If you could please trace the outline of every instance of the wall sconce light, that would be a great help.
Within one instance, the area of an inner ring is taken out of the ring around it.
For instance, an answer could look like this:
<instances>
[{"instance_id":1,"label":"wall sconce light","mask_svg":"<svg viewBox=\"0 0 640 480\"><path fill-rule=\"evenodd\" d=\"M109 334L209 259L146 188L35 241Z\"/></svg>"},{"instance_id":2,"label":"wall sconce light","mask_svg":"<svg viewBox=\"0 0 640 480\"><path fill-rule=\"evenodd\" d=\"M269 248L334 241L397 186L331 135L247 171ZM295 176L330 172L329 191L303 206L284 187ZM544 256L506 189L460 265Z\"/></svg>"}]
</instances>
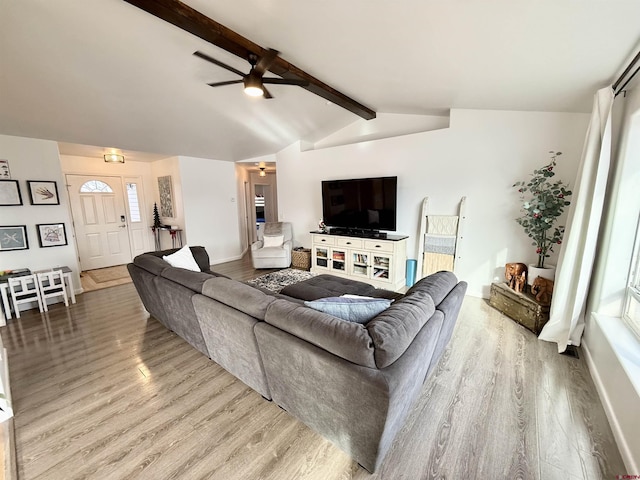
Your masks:
<instances>
[{"instance_id":1,"label":"wall sconce light","mask_svg":"<svg viewBox=\"0 0 640 480\"><path fill-rule=\"evenodd\" d=\"M260 171L259 175L260 177L264 177L266 176L265 167L260 167Z\"/></svg>"},{"instance_id":2,"label":"wall sconce light","mask_svg":"<svg viewBox=\"0 0 640 480\"><path fill-rule=\"evenodd\" d=\"M125 159L123 155L115 154L105 154L104 157L104 161L108 163L125 163Z\"/></svg>"}]
</instances>

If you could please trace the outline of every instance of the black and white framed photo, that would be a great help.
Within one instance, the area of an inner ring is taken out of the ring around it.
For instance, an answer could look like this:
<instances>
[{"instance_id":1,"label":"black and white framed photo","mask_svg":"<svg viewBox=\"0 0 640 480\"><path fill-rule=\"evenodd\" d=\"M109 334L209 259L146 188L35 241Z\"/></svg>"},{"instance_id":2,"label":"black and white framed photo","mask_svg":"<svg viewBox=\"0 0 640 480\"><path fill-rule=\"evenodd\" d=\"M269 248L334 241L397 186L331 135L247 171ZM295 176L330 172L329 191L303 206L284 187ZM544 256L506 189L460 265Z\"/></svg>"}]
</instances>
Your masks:
<instances>
[{"instance_id":1,"label":"black and white framed photo","mask_svg":"<svg viewBox=\"0 0 640 480\"><path fill-rule=\"evenodd\" d=\"M36 225L40 247L50 247L67 245L67 240L65 227L64 223L54 223L52 224L38 224Z\"/></svg>"},{"instance_id":2,"label":"black and white framed photo","mask_svg":"<svg viewBox=\"0 0 640 480\"><path fill-rule=\"evenodd\" d=\"M0 226L0 251L24 250L29 248L26 227L25 225L18 225L16 226Z\"/></svg>"},{"instance_id":3,"label":"black and white framed photo","mask_svg":"<svg viewBox=\"0 0 640 480\"><path fill-rule=\"evenodd\" d=\"M3 179L0 182L0 206L6 206L23 205L22 201L20 189L19 185L17 180Z\"/></svg>"},{"instance_id":4,"label":"black and white framed photo","mask_svg":"<svg viewBox=\"0 0 640 480\"><path fill-rule=\"evenodd\" d=\"M9 161L5 159L0 159L0 179L11 179L11 176L9 166Z\"/></svg>"},{"instance_id":5,"label":"black and white framed photo","mask_svg":"<svg viewBox=\"0 0 640 480\"><path fill-rule=\"evenodd\" d=\"M30 198L31 205L59 205L60 203L56 181L36 181L28 180L27 182Z\"/></svg>"}]
</instances>

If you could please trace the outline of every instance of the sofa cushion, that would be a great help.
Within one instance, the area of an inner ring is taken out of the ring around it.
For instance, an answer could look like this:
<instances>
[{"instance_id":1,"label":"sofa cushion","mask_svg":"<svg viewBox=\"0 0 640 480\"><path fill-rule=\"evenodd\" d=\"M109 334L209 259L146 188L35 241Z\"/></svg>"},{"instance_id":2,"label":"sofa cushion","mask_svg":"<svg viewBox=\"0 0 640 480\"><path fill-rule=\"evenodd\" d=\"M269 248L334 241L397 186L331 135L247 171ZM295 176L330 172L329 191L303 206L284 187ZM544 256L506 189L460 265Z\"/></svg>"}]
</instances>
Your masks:
<instances>
[{"instance_id":1,"label":"sofa cushion","mask_svg":"<svg viewBox=\"0 0 640 480\"><path fill-rule=\"evenodd\" d=\"M429 294L423 291L416 291L395 302L386 310L367 323L366 327L373 341L375 349L375 361L378 368L384 368L395 362L405 351L422 328L432 316L435 311L435 306L433 300Z\"/></svg>"},{"instance_id":2,"label":"sofa cushion","mask_svg":"<svg viewBox=\"0 0 640 480\"><path fill-rule=\"evenodd\" d=\"M252 251L252 255L257 258L286 258L288 254L288 250L287 250L281 246L279 247L267 247L261 248L257 250Z\"/></svg>"},{"instance_id":3,"label":"sofa cushion","mask_svg":"<svg viewBox=\"0 0 640 480\"><path fill-rule=\"evenodd\" d=\"M200 272L201 270L199 266L195 260L193 254L188 246L185 246L180 249L172 254L163 256L163 260L167 261L170 265L177 268L181 268L192 271Z\"/></svg>"},{"instance_id":4,"label":"sofa cushion","mask_svg":"<svg viewBox=\"0 0 640 480\"><path fill-rule=\"evenodd\" d=\"M156 275L160 275L163 270L171 266L165 261L163 259L153 255L142 254L134 258L133 263L137 266L147 271L152 274Z\"/></svg>"},{"instance_id":5,"label":"sofa cushion","mask_svg":"<svg viewBox=\"0 0 640 480\"><path fill-rule=\"evenodd\" d=\"M309 301L330 297L340 296L346 294L376 296L372 294L376 291L375 287L365 283L335 276L323 274L301 282L288 286L281 290L281 293L287 296Z\"/></svg>"},{"instance_id":6,"label":"sofa cushion","mask_svg":"<svg viewBox=\"0 0 640 480\"><path fill-rule=\"evenodd\" d=\"M212 274L187 270L180 268L167 268L160 273L161 277L171 280L198 293L202 293L203 283L212 278Z\"/></svg>"},{"instance_id":7,"label":"sofa cushion","mask_svg":"<svg viewBox=\"0 0 640 480\"><path fill-rule=\"evenodd\" d=\"M265 321L273 326L353 363L367 367L375 368L373 344L370 335L362 324L350 322L346 322L335 317L285 300L275 300L267 309Z\"/></svg>"},{"instance_id":8,"label":"sofa cushion","mask_svg":"<svg viewBox=\"0 0 640 480\"><path fill-rule=\"evenodd\" d=\"M449 271L440 271L424 278L419 281L406 292L406 296L410 296L413 292L420 291L428 293L432 298L437 307L453 288L457 285L458 281L455 275Z\"/></svg>"},{"instance_id":9,"label":"sofa cushion","mask_svg":"<svg viewBox=\"0 0 640 480\"><path fill-rule=\"evenodd\" d=\"M243 283L220 276L208 279L204 283L202 287L202 294L247 314L259 320L264 320L267 308L276 299L259 290Z\"/></svg>"},{"instance_id":10,"label":"sofa cushion","mask_svg":"<svg viewBox=\"0 0 640 480\"><path fill-rule=\"evenodd\" d=\"M355 296L342 296L338 297L333 297L323 298L313 301L304 302L306 306L314 309L334 316L346 321L364 324L380 313L388 308L391 304L391 300L385 299L378 299L371 297L364 297L354 298Z\"/></svg>"}]
</instances>

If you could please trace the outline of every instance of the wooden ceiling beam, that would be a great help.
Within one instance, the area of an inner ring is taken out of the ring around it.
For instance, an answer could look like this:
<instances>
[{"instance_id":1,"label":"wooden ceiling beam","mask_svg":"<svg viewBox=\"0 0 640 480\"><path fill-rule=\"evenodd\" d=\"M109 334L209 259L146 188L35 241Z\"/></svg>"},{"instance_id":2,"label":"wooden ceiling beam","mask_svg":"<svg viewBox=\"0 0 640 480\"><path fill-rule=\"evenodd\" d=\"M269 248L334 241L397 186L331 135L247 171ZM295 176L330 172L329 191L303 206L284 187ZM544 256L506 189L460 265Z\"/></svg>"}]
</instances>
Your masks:
<instances>
[{"instance_id":1,"label":"wooden ceiling beam","mask_svg":"<svg viewBox=\"0 0 640 480\"><path fill-rule=\"evenodd\" d=\"M214 45L245 60L252 54L262 57L267 51L266 49L183 3L178 0L123 0ZM287 79L297 79L307 81L308 85L301 87L367 120L375 118L377 113L309 74L278 56L269 69L273 73Z\"/></svg>"}]
</instances>

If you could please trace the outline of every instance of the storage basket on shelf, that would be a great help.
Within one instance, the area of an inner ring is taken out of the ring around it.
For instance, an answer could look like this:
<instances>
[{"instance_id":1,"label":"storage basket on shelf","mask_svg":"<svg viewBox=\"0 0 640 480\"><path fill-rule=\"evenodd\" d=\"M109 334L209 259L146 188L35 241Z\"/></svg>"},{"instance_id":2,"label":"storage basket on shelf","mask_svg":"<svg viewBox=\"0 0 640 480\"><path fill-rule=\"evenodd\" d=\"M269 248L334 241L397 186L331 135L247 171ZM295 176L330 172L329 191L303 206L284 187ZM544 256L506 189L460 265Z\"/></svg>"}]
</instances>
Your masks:
<instances>
[{"instance_id":1,"label":"storage basket on shelf","mask_svg":"<svg viewBox=\"0 0 640 480\"><path fill-rule=\"evenodd\" d=\"M309 271L311 264L311 250L304 248L297 248L292 251L292 267L296 269L304 270Z\"/></svg>"}]
</instances>

